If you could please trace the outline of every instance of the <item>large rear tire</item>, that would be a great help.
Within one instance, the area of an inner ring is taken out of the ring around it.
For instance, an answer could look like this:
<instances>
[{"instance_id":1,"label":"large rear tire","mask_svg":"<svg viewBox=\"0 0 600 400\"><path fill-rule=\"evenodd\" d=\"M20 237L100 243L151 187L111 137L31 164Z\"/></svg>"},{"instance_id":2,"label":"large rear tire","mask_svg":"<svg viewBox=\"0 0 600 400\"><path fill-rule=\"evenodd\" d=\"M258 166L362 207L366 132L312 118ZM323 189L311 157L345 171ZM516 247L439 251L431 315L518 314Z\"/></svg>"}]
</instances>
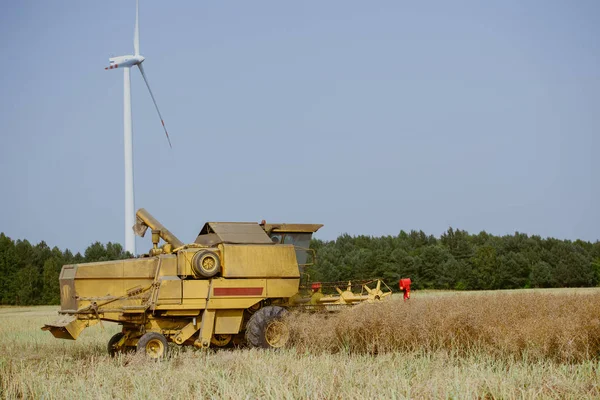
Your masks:
<instances>
[{"instance_id":1,"label":"large rear tire","mask_svg":"<svg viewBox=\"0 0 600 400\"><path fill-rule=\"evenodd\" d=\"M246 340L249 346L259 348L280 348L286 346L289 341L290 335L289 328L283 318L289 313L286 309L276 306L268 306L260 309L253 314L246 326Z\"/></svg>"},{"instance_id":2,"label":"large rear tire","mask_svg":"<svg viewBox=\"0 0 600 400\"><path fill-rule=\"evenodd\" d=\"M168 344L167 340L164 335L154 332L148 332L142 336L139 340L137 344L137 352L144 354L150 358L158 360L166 358L168 351Z\"/></svg>"}]
</instances>

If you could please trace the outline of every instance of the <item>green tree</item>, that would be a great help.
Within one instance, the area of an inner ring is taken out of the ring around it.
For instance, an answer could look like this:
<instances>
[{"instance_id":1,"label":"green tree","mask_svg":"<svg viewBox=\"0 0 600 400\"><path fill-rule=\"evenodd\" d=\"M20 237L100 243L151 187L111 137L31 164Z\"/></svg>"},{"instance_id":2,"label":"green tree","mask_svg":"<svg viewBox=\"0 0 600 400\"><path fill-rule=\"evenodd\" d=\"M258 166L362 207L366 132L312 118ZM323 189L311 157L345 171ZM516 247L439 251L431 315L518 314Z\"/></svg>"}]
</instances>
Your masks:
<instances>
[{"instance_id":1,"label":"green tree","mask_svg":"<svg viewBox=\"0 0 600 400\"><path fill-rule=\"evenodd\" d=\"M11 239L2 233L0 233L0 304L14 304L15 295L14 291L15 287L11 282L17 272L19 267L15 244Z\"/></svg>"},{"instance_id":2,"label":"green tree","mask_svg":"<svg viewBox=\"0 0 600 400\"><path fill-rule=\"evenodd\" d=\"M61 269L61 262L53 257L46 260L44 264L42 278L43 293L42 298L43 304L60 304L60 294L59 277Z\"/></svg>"},{"instance_id":3,"label":"green tree","mask_svg":"<svg viewBox=\"0 0 600 400\"><path fill-rule=\"evenodd\" d=\"M553 271L551 265L544 261L539 261L532 267L530 279L532 286L538 288L547 288L552 287L556 285L553 275Z\"/></svg>"},{"instance_id":4,"label":"green tree","mask_svg":"<svg viewBox=\"0 0 600 400\"><path fill-rule=\"evenodd\" d=\"M424 288L429 288L431 289L439 287L439 282L443 272L442 267L448 260L451 256L450 252L442 246L430 245L425 247L424 247L420 254L420 261L419 279L421 282L420 286Z\"/></svg>"},{"instance_id":5,"label":"green tree","mask_svg":"<svg viewBox=\"0 0 600 400\"><path fill-rule=\"evenodd\" d=\"M14 305L30 305L41 304L41 294L38 289L39 285L39 276L37 268L30 264L17 271L12 282L13 286L12 291L15 294Z\"/></svg>"},{"instance_id":6,"label":"green tree","mask_svg":"<svg viewBox=\"0 0 600 400\"><path fill-rule=\"evenodd\" d=\"M488 245L477 248L475 255L471 258L471 262L473 265L473 272L470 278L470 288L475 289L496 289L500 288L499 284L498 267L498 263L497 250L491 246Z\"/></svg>"}]
</instances>

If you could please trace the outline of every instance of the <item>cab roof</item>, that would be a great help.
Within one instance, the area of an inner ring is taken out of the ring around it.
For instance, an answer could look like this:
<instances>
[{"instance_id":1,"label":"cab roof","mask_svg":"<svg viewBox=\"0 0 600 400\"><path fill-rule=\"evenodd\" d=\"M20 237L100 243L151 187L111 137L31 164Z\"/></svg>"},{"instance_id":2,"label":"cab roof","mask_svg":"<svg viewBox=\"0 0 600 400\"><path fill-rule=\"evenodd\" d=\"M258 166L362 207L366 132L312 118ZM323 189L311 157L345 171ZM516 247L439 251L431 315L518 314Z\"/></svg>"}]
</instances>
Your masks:
<instances>
[{"instance_id":1,"label":"cab roof","mask_svg":"<svg viewBox=\"0 0 600 400\"><path fill-rule=\"evenodd\" d=\"M324 224L304 224L268 223L270 224L265 223L261 225L265 231L269 233L273 232L282 233L314 233L320 229Z\"/></svg>"},{"instance_id":2,"label":"cab roof","mask_svg":"<svg viewBox=\"0 0 600 400\"><path fill-rule=\"evenodd\" d=\"M258 223L248 222L207 222L200 232L195 242L199 244L208 244L213 245L219 243L246 244L273 244L271 239Z\"/></svg>"},{"instance_id":3,"label":"cab roof","mask_svg":"<svg viewBox=\"0 0 600 400\"><path fill-rule=\"evenodd\" d=\"M324 225L320 224L272 224L249 222L208 222L203 226L194 243L211 246L221 243L240 244L274 244L268 234L275 233L314 233Z\"/></svg>"}]
</instances>

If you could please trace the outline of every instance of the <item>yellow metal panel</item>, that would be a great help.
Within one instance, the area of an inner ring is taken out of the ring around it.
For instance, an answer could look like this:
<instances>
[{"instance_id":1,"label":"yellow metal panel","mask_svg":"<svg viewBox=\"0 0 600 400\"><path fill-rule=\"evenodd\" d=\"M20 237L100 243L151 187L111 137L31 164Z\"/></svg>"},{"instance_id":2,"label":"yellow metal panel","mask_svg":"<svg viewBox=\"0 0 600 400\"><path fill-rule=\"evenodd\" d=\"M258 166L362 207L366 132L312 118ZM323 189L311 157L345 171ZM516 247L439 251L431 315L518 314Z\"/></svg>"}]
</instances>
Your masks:
<instances>
[{"instance_id":1,"label":"yellow metal panel","mask_svg":"<svg viewBox=\"0 0 600 400\"><path fill-rule=\"evenodd\" d=\"M213 334L214 323L216 311L214 310L205 310L202 315L201 326L199 337L193 344L197 347L208 348L210 345L210 341Z\"/></svg>"},{"instance_id":2,"label":"yellow metal panel","mask_svg":"<svg viewBox=\"0 0 600 400\"><path fill-rule=\"evenodd\" d=\"M160 256L161 260L160 269L160 273L159 271L160 276L173 276L178 275L177 256L173 255L164 255Z\"/></svg>"},{"instance_id":3,"label":"yellow metal panel","mask_svg":"<svg viewBox=\"0 0 600 400\"><path fill-rule=\"evenodd\" d=\"M153 279L156 272L156 268L158 264L158 257L152 257L150 258L142 258L125 260L122 262L123 272L122 276L125 278L144 278Z\"/></svg>"},{"instance_id":4,"label":"yellow metal panel","mask_svg":"<svg viewBox=\"0 0 600 400\"><path fill-rule=\"evenodd\" d=\"M212 278L212 285L213 292L211 293L211 297L214 296L214 288L221 288L230 287L234 288L245 287L265 287L266 283L266 279L236 279L216 278Z\"/></svg>"},{"instance_id":5,"label":"yellow metal panel","mask_svg":"<svg viewBox=\"0 0 600 400\"><path fill-rule=\"evenodd\" d=\"M183 280L183 291L185 299L201 299L205 300L208 296L209 282L208 280Z\"/></svg>"},{"instance_id":6,"label":"yellow metal panel","mask_svg":"<svg viewBox=\"0 0 600 400\"><path fill-rule=\"evenodd\" d=\"M75 279L81 279L106 278L146 278L153 279L158 258L149 258L147 259L137 259L100 262L81 264L77 265Z\"/></svg>"},{"instance_id":7,"label":"yellow metal panel","mask_svg":"<svg viewBox=\"0 0 600 400\"><path fill-rule=\"evenodd\" d=\"M83 280L75 279L75 291L78 296L83 299L108 296L125 296L127 290L138 286L145 288L151 285L152 280L148 279L87 279Z\"/></svg>"},{"instance_id":8,"label":"yellow metal panel","mask_svg":"<svg viewBox=\"0 0 600 400\"><path fill-rule=\"evenodd\" d=\"M123 275L123 261L119 260L120 261L100 262L81 264L77 265L76 279L105 278L121 278Z\"/></svg>"},{"instance_id":9,"label":"yellow metal panel","mask_svg":"<svg viewBox=\"0 0 600 400\"><path fill-rule=\"evenodd\" d=\"M207 280L183 280L183 303L182 303L185 308L205 308L206 304L206 298L208 297L209 281Z\"/></svg>"},{"instance_id":10,"label":"yellow metal panel","mask_svg":"<svg viewBox=\"0 0 600 400\"><path fill-rule=\"evenodd\" d=\"M94 279L87 279L83 280L75 279L75 291L77 296L83 299L108 296L121 296L125 294L123 285L124 283L122 279L112 279L108 280Z\"/></svg>"},{"instance_id":11,"label":"yellow metal panel","mask_svg":"<svg viewBox=\"0 0 600 400\"><path fill-rule=\"evenodd\" d=\"M267 282L266 293L266 297L273 298L288 298L292 296L298 292L299 283L299 279L268 279Z\"/></svg>"},{"instance_id":12,"label":"yellow metal panel","mask_svg":"<svg viewBox=\"0 0 600 400\"><path fill-rule=\"evenodd\" d=\"M158 301L156 302L159 304L180 304L182 297L182 281L177 277L161 277L161 283L159 289Z\"/></svg>"},{"instance_id":13,"label":"yellow metal panel","mask_svg":"<svg viewBox=\"0 0 600 400\"><path fill-rule=\"evenodd\" d=\"M217 310L216 313L215 329L214 334L236 334L240 332L243 316L244 310Z\"/></svg>"},{"instance_id":14,"label":"yellow metal panel","mask_svg":"<svg viewBox=\"0 0 600 400\"><path fill-rule=\"evenodd\" d=\"M251 307L259 302L265 298L247 297L249 298L228 298L216 299L214 298L209 301L208 306L212 309L245 309Z\"/></svg>"},{"instance_id":15,"label":"yellow metal panel","mask_svg":"<svg viewBox=\"0 0 600 400\"><path fill-rule=\"evenodd\" d=\"M218 246L223 248L222 267L222 276L231 278L236 277L280 277L299 278L299 273L294 246L292 245L232 245L224 244Z\"/></svg>"},{"instance_id":16,"label":"yellow metal panel","mask_svg":"<svg viewBox=\"0 0 600 400\"><path fill-rule=\"evenodd\" d=\"M185 249L187 250L182 250L177 253L177 274L180 276L192 276L193 274L191 263L192 258L195 253L202 249Z\"/></svg>"},{"instance_id":17,"label":"yellow metal panel","mask_svg":"<svg viewBox=\"0 0 600 400\"><path fill-rule=\"evenodd\" d=\"M76 296L76 300L68 304L70 309L80 309L95 302L100 304L106 301L111 301L110 308L118 308L126 306L141 306L142 298L130 298L127 294L127 290L138 287L142 290L147 288L152 284L158 260L157 258L143 259L121 260L77 265L75 271L75 277L61 281L61 294L65 299ZM66 270L65 274L73 275L73 270ZM115 301L117 297L126 297Z\"/></svg>"}]
</instances>

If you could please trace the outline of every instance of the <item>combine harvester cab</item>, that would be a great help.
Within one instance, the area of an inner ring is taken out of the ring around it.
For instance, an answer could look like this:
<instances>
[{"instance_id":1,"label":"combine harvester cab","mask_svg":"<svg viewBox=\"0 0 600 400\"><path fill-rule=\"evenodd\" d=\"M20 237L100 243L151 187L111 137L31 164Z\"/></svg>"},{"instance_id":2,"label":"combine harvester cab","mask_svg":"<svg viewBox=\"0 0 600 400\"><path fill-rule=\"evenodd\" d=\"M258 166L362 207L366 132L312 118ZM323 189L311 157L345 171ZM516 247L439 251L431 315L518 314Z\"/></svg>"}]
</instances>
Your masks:
<instances>
[{"instance_id":1,"label":"combine harvester cab","mask_svg":"<svg viewBox=\"0 0 600 400\"><path fill-rule=\"evenodd\" d=\"M108 343L108 352L113 355L118 352L136 350L155 358L162 358L167 354L168 342L204 348L212 346L221 347L245 343L252 347L275 348L284 346L289 340L289 331L283 320L290 307L302 307L310 309L353 304L364 301L377 301L392 293L380 291L380 280L373 290L364 285L369 293L354 296L349 287L344 292L336 286L339 296L326 296L321 293L321 283L308 289L300 284L301 274L307 263L311 235L323 225L309 224L225 223L221 222L206 223L193 244L184 244L146 211L140 208L134 230L142 237L151 228L153 248L141 258L63 266L60 277L61 307L59 320L42 327L58 338L75 340L85 328L104 321L116 322L122 325L122 331L113 336ZM166 243L158 247L161 239Z\"/></svg>"}]
</instances>

